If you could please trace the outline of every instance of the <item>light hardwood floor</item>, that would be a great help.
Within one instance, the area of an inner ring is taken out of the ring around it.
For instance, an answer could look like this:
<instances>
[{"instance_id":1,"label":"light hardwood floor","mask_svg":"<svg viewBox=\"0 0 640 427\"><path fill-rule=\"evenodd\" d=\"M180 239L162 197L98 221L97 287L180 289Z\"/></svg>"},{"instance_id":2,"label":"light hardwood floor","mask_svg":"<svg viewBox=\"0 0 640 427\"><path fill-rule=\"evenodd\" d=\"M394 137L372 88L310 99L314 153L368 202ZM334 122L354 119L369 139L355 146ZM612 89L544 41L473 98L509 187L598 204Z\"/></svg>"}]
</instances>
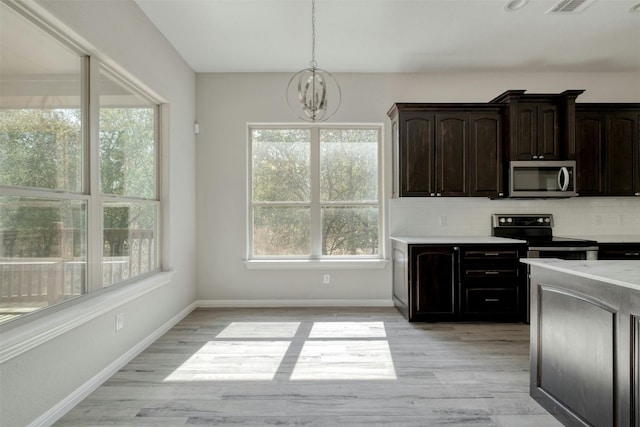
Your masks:
<instances>
[{"instance_id":1,"label":"light hardwood floor","mask_svg":"<svg viewBox=\"0 0 640 427\"><path fill-rule=\"evenodd\" d=\"M523 324L409 323L393 308L307 308L303 309L197 309L89 396L55 425L62 426L147 426L210 425L252 426L449 426L555 427L561 425L528 395L528 369L529 327Z\"/></svg>"}]
</instances>

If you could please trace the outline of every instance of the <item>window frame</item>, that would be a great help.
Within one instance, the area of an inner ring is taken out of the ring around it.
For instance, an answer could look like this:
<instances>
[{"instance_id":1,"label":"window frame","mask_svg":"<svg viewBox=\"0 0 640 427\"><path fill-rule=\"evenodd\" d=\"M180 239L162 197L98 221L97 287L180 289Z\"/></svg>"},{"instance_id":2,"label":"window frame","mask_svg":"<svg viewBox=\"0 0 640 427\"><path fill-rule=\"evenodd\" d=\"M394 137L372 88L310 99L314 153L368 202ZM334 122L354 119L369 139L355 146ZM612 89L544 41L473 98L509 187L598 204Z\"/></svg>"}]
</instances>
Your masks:
<instances>
[{"instance_id":1,"label":"window frame","mask_svg":"<svg viewBox=\"0 0 640 427\"><path fill-rule=\"evenodd\" d=\"M267 123L247 123L247 178L246 257L245 266L250 269L291 268L314 268L320 265L330 268L382 268L386 265L385 256L385 240L384 189L383 185L384 169L384 125L380 123L315 123L311 124ZM256 129L310 129L310 202L253 202L253 145L252 132ZM361 201L320 201L320 163L321 159L320 148L320 131L325 130L350 130L350 129L373 130L377 131L377 199L375 203L371 200ZM311 251L310 255L253 255L253 208L259 206L310 207L310 239ZM327 207L344 207L374 206L378 209L378 253L373 255L322 255L322 208Z\"/></svg>"},{"instance_id":2,"label":"window frame","mask_svg":"<svg viewBox=\"0 0 640 427\"><path fill-rule=\"evenodd\" d=\"M0 196L7 197L42 198L61 202L68 201L82 201L86 207L86 239L85 292L68 299L60 300L33 311L2 322L0 326L3 331L23 326L34 320L68 311L74 307L99 295L119 295L129 290L135 293L141 284L147 286L155 275L165 283L164 266L169 265L168 251L163 244L168 227L167 218L163 211L167 209L168 160L164 158L168 141L168 106L149 90L142 87L131 76L119 71L76 41L31 10L13 1L0 0L3 7L7 7L79 57L80 63L80 97L79 108L81 112L81 188L78 192L32 187L0 185ZM155 164L155 193L153 198L101 194L99 136L100 104L99 81L101 73L123 85L134 94L150 103L149 107L153 108ZM106 287L103 282L104 246L103 213L104 204L109 202L133 203L153 205L155 211L154 232L154 268Z\"/></svg>"}]
</instances>

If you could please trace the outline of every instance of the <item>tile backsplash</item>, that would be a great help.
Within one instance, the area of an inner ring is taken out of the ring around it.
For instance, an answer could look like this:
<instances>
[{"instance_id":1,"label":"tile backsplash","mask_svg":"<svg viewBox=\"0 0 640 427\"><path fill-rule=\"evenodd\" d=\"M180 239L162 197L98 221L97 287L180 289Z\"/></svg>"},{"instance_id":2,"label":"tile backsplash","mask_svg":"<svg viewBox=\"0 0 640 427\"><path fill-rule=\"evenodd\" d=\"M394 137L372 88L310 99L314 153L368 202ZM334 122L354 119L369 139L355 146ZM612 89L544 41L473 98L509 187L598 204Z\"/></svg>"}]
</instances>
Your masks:
<instances>
[{"instance_id":1,"label":"tile backsplash","mask_svg":"<svg viewBox=\"0 0 640 427\"><path fill-rule=\"evenodd\" d=\"M389 206L389 230L391 236L485 236L491 234L491 214L509 214L550 213L554 215L554 234L561 236L627 235L631 234L640 235L640 198L633 197L617 198L601 198L537 199L520 200L512 199L491 200L484 198L407 198L391 199Z\"/></svg>"}]
</instances>

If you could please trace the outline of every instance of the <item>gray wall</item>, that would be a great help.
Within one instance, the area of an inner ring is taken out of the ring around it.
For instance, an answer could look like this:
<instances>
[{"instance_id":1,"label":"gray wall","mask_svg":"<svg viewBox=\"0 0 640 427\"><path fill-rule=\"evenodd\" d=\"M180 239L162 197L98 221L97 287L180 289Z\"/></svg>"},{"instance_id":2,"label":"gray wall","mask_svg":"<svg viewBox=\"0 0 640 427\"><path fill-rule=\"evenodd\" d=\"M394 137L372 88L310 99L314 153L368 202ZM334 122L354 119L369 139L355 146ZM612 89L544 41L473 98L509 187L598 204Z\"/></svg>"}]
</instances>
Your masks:
<instances>
[{"instance_id":1,"label":"gray wall","mask_svg":"<svg viewBox=\"0 0 640 427\"><path fill-rule=\"evenodd\" d=\"M247 270L242 262L246 258L247 216L247 123L281 122L294 123L299 121L288 109L284 94L290 75L286 74L197 74L197 112L201 131L197 138L198 284L198 298L214 305L237 304L258 304L263 300L307 303L314 300L391 301L390 266L380 270ZM494 202L484 199L464 202L456 199L430 200L390 201L390 126L386 113L394 102L486 102L508 89L525 89L530 93L555 93L570 89L586 89L585 93L578 98L578 102L640 102L640 73L516 73L365 74L336 74L343 91L342 107L331 121L343 123L373 122L385 124L385 193L388 227L393 232L447 235L465 233L490 235L489 213L505 210L526 211L532 207L526 203ZM590 216L580 224L592 224L596 218L590 213L598 206L610 206L608 211L601 211L603 225L615 219L607 214L623 215L623 220L633 221L638 215L637 200L592 200L588 202L539 202L534 208L552 212L561 207L559 226L566 226L573 232L570 219L573 207ZM434 226L433 217L441 212L451 217L448 227ZM332 273L331 284L322 285L323 273ZM466 214L479 207L477 216ZM609 227L601 232L616 231Z\"/></svg>"},{"instance_id":2,"label":"gray wall","mask_svg":"<svg viewBox=\"0 0 640 427\"><path fill-rule=\"evenodd\" d=\"M45 15L59 27L72 34L92 53L96 54L162 99L169 104L169 191L168 210L171 226L168 236L169 264L175 272L170 283L122 306L114 305L113 310L58 337L7 361L0 366L0 426L20 426L29 424L65 399L97 374L193 303L196 297L195 276L196 259L195 254L195 139L192 127L195 116L195 74L151 23L133 1L93 1L39 0L26 3L41 14ZM114 325L114 315L117 311L125 313L125 328L116 335ZM37 321L46 324L46 317Z\"/></svg>"}]
</instances>

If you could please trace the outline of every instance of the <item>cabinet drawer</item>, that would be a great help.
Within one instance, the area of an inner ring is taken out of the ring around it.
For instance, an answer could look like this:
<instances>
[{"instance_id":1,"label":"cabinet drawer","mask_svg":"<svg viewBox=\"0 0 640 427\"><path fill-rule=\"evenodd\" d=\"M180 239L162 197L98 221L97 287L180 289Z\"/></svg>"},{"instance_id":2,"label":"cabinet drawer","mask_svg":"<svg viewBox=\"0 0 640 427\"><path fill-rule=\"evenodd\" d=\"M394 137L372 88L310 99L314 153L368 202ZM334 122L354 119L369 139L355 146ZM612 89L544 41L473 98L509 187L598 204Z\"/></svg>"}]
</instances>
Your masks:
<instances>
[{"instance_id":1,"label":"cabinet drawer","mask_svg":"<svg viewBox=\"0 0 640 427\"><path fill-rule=\"evenodd\" d=\"M465 300L463 309L465 313L471 314L494 313L492 314L518 313L518 288L467 288L465 291Z\"/></svg>"},{"instance_id":2,"label":"cabinet drawer","mask_svg":"<svg viewBox=\"0 0 640 427\"><path fill-rule=\"evenodd\" d=\"M462 260L465 261L492 260L517 260L519 257L519 253L517 249L488 250L467 249L463 249L462 254Z\"/></svg>"},{"instance_id":3,"label":"cabinet drawer","mask_svg":"<svg viewBox=\"0 0 640 427\"><path fill-rule=\"evenodd\" d=\"M519 269L515 266L511 268L477 268L471 267L463 268L463 278L503 278L507 277L509 278L518 277Z\"/></svg>"}]
</instances>

